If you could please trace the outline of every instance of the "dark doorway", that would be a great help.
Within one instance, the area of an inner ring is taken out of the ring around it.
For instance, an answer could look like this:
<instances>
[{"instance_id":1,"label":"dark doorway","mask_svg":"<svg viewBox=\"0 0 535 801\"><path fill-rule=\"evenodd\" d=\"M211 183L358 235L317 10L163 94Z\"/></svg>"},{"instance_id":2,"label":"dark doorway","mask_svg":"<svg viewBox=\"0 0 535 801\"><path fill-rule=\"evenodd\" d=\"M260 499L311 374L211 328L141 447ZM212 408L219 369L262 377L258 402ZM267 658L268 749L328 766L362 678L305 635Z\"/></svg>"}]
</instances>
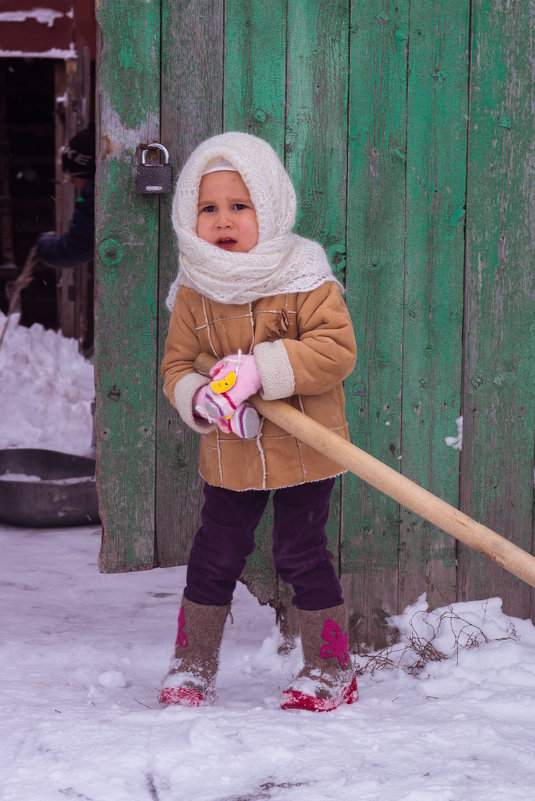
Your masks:
<instances>
[{"instance_id":1,"label":"dark doorway","mask_svg":"<svg viewBox=\"0 0 535 801\"><path fill-rule=\"evenodd\" d=\"M55 230L56 201L55 152L55 61L49 59L15 58L0 60L0 94L3 98L0 109L0 185L2 223L0 247L0 309L6 314L9 303L6 290L24 265L30 250L41 232ZM58 318L56 292L56 271L40 263L36 268L33 281L21 294L21 323L28 326L37 322L48 328L58 329Z\"/></svg>"}]
</instances>

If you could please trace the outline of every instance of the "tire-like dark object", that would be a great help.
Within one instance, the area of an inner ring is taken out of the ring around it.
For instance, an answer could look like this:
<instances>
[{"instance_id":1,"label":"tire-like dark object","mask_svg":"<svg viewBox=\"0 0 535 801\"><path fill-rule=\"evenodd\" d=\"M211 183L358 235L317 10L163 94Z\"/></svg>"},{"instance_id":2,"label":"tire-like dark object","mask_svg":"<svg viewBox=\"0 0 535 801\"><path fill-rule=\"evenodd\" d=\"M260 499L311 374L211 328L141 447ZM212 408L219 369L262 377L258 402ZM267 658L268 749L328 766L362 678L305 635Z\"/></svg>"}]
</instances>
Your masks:
<instances>
[{"instance_id":1,"label":"tire-like dark object","mask_svg":"<svg viewBox=\"0 0 535 801\"><path fill-rule=\"evenodd\" d=\"M0 520L17 526L44 527L73 526L100 522L95 477L95 459L43 449L20 448L0 450L0 476L7 473L38 476L40 480L22 480L0 479Z\"/></svg>"}]
</instances>

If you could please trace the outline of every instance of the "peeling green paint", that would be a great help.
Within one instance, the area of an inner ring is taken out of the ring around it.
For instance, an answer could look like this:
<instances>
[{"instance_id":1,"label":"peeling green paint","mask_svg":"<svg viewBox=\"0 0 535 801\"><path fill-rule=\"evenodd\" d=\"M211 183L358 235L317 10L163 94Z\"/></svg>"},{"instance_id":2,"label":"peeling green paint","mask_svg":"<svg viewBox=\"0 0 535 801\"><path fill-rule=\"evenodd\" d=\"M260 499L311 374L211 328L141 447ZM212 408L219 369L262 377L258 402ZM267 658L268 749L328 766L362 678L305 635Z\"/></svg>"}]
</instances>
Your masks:
<instances>
[{"instance_id":1,"label":"peeling green paint","mask_svg":"<svg viewBox=\"0 0 535 801\"><path fill-rule=\"evenodd\" d=\"M130 0L126 3L119 3L114 0L100 0L96 10L97 22L102 32L103 46L100 61L100 80L102 92L106 94L106 103L115 110L122 124L129 128L137 128L146 118L147 108L159 107L159 82L154 82L155 70L159 71L160 25L160 0Z\"/></svg>"}]
</instances>

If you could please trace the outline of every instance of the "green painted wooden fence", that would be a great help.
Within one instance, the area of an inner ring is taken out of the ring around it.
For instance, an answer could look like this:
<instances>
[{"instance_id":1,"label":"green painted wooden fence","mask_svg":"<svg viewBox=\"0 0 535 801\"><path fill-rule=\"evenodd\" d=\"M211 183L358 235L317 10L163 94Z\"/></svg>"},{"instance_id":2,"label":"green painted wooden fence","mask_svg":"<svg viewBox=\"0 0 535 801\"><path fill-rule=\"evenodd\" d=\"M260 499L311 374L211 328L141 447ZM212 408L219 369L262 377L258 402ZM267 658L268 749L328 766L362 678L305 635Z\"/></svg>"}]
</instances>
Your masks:
<instances>
[{"instance_id":1,"label":"green painted wooden fence","mask_svg":"<svg viewBox=\"0 0 535 801\"><path fill-rule=\"evenodd\" d=\"M159 140L169 149L175 173L198 142L223 130L244 129L268 140L284 160L299 196L298 231L323 243L338 277L344 282L359 349L358 366L345 387L353 442L529 551L533 551L535 296L535 156L533 59L535 51L535 3L504 0L383 0L128 0L99 0L98 106L99 110L96 336L98 479L104 533L100 562L102 571L134 570L185 563L198 520L202 488L197 472L197 435L185 428L162 394L159 367L169 317L163 301L176 271L176 245L170 222L171 198L136 195L134 177L142 143ZM381 643L384 620L426 591L431 605L500 595L509 614L535 617L531 588L349 474L336 485L329 534L351 611L353 637ZM286 614L288 593L272 572L267 516L244 579L258 598ZM462 452L445 445L461 414L464 421Z\"/></svg>"}]
</instances>

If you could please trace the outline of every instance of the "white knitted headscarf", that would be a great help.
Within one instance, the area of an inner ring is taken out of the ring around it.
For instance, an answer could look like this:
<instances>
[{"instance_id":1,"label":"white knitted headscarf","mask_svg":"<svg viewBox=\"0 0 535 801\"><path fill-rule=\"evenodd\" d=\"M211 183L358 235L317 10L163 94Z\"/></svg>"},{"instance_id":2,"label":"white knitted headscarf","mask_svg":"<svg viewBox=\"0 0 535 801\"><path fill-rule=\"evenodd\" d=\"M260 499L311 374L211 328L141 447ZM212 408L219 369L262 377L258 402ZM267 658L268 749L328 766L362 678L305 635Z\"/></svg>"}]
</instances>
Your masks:
<instances>
[{"instance_id":1,"label":"white knitted headscarf","mask_svg":"<svg viewBox=\"0 0 535 801\"><path fill-rule=\"evenodd\" d=\"M169 291L167 306L172 309L178 286L183 284L214 300L227 304L240 304L280 293L309 291L328 281L336 281L323 248L317 243L292 233L296 215L296 195L290 179L277 155L267 142L250 134L238 132L228 132L206 140L191 154L180 173L172 205L172 220L179 244L179 273ZM247 187L255 209L258 227L258 242L247 254L223 250L199 238L196 234L199 186L202 174L222 157L238 171Z\"/></svg>"}]
</instances>

